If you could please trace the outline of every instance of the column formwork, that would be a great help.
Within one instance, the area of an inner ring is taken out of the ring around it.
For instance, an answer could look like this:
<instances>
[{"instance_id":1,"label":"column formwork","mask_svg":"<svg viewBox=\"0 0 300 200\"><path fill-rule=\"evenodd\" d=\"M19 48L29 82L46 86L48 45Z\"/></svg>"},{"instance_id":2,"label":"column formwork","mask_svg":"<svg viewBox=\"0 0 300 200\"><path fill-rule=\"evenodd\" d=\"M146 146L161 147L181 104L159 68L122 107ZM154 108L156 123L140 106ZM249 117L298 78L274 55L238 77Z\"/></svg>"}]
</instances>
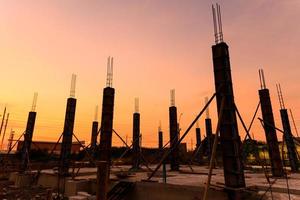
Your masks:
<instances>
[{"instance_id":1,"label":"column formwork","mask_svg":"<svg viewBox=\"0 0 300 200\"><path fill-rule=\"evenodd\" d=\"M242 161L241 145L241 141L238 130L234 98L232 82L229 54L228 46L224 41L212 46L214 74L215 85L217 104L217 108L218 114L220 114L222 101L224 101L223 111L222 109L223 114L220 120L220 144L222 153L223 161L223 166L225 182L225 186L229 188L241 188L245 187L244 167ZM233 192L232 195L233 195L232 200L237 198L237 193Z\"/></svg>"},{"instance_id":2,"label":"column formwork","mask_svg":"<svg viewBox=\"0 0 300 200\"><path fill-rule=\"evenodd\" d=\"M210 160L212 149L213 144L212 135L212 123L210 118L206 118L205 121L206 134L207 144L207 155L209 159Z\"/></svg>"},{"instance_id":3,"label":"column formwork","mask_svg":"<svg viewBox=\"0 0 300 200\"><path fill-rule=\"evenodd\" d=\"M269 91L268 89L263 89L259 90L259 95L261 107L262 116L265 123L264 124L264 129L267 142L272 172L273 177L281 177L285 174L284 173L282 162L280 155L278 140L275 128L274 116L273 115L272 106Z\"/></svg>"},{"instance_id":4,"label":"column formwork","mask_svg":"<svg viewBox=\"0 0 300 200\"><path fill-rule=\"evenodd\" d=\"M109 87L105 87L103 91L102 113L101 122L101 130L100 143L99 147L100 151L99 160L108 162L109 166L111 163L111 156L112 138L113 120L114 102L114 98L115 92L114 88Z\"/></svg>"},{"instance_id":5,"label":"column formwork","mask_svg":"<svg viewBox=\"0 0 300 200\"><path fill-rule=\"evenodd\" d=\"M199 147L201 143L201 132L200 128L196 128L195 131L196 129L196 147Z\"/></svg>"},{"instance_id":6,"label":"column formwork","mask_svg":"<svg viewBox=\"0 0 300 200\"><path fill-rule=\"evenodd\" d=\"M177 145L179 139L178 136L178 130L177 113L177 109L175 106L171 106L170 108L169 106L169 122L170 140L170 148L173 149L173 150L170 155L170 164L171 170L176 171L180 170L179 169L179 146L176 146L176 143Z\"/></svg>"},{"instance_id":7,"label":"column formwork","mask_svg":"<svg viewBox=\"0 0 300 200\"><path fill-rule=\"evenodd\" d=\"M161 149L163 148L163 133L164 132L160 131L158 133L158 148Z\"/></svg>"},{"instance_id":8,"label":"column formwork","mask_svg":"<svg viewBox=\"0 0 300 200\"><path fill-rule=\"evenodd\" d=\"M74 125L75 117L76 105L77 99L71 97L67 99L67 103L65 117L63 135L61 147L60 160L60 175L65 176L69 175L69 169L71 157L72 140Z\"/></svg>"},{"instance_id":9,"label":"column formwork","mask_svg":"<svg viewBox=\"0 0 300 200\"><path fill-rule=\"evenodd\" d=\"M282 124L284 131L284 136L285 142L287 149L288 157L291 169L294 172L298 172L299 170L299 161L297 157L297 150L294 141L293 136L291 130L288 114L287 109L281 109L280 112L281 116Z\"/></svg>"},{"instance_id":10,"label":"column formwork","mask_svg":"<svg viewBox=\"0 0 300 200\"><path fill-rule=\"evenodd\" d=\"M140 114L138 113L134 113L133 116L133 151L132 164L132 168L136 170L140 168L140 153L141 155L140 148Z\"/></svg>"},{"instance_id":11,"label":"column formwork","mask_svg":"<svg viewBox=\"0 0 300 200\"><path fill-rule=\"evenodd\" d=\"M36 112L31 111L30 113L29 111L28 118L26 128L24 136L24 140L22 148L21 168L21 171L25 171L27 169L28 165L28 159L31 147L31 146L33 135L35 125L36 117Z\"/></svg>"},{"instance_id":12,"label":"column formwork","mask_svg":"<svg viewBox=\"0 0 300 200\"><path fill-rule=\"evenodd\" d=\"M97 144L98 128L98 123L97 121L93 121L92 126L91 141L91 149L94 150L96 149Z\"/></svg>"}]
</instances>

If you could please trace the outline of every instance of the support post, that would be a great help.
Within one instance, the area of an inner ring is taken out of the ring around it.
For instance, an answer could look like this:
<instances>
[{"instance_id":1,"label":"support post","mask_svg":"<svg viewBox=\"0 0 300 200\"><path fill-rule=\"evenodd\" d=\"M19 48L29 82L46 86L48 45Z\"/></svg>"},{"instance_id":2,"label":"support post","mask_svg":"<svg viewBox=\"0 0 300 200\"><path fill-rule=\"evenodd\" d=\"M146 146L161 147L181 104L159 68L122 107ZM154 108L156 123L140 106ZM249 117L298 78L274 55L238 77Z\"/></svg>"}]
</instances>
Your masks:
<instances>
[{"instance_id":1,"label":"support post","mask_svg":"<svg viewBox=\"0 0 300 200\"><path fill-rule=\"evenodd\" d=\"M100 151L99 160L102 161L106 161L110 166L111 162L111 150L112 142L113 122L113 118L114 100L114 96L115 92L114 88L109 87L105 87L103 93L102 116L101 121L101 128L100 147Z\"/></svg>"},{"instance_id":2,"label":"support post","mask_svg":"<svg viewBox=\"0 0 300 200\"><path fill-rule=\"evenodd\" d=\"M282 124L284 131L284 140L285 138L287 148L289 161L291 168L292 171L294 172L298 172L299 170L299 161L297 157L297 152L293 138L293 136L291 130L288 114L287 109L281 109L280 112L281 116Z\"/></svg>"},{"instance_id":3,"label":"support post","mask_svg":"<svg viewBox=\"0 0 300 200\"><path fill-rule=\"evenodd\" d=\"M282 162L280 155L279 145L277 136L275 128L275 123L273 114L271 101L270 97L269 90L265 88L261 88L263 89L259 90L259 95L261 106L262 117L265 122L264 127L265 134L268 146L268 150L271 164L272 171L272 175L275 177L283 177L284 175L283 167Z\"/></svg>"},{"instance_id":4,"label":"support post","mask_svg":"<svg viewBox=\"0 0 300 200\"><path fill-rule=\"evenodd\" d=\"M29 154L31 147L32 140L34 129L36 117L36 112L30 111L32 112L29 112L26 129L24 136L24 140L22 148L21 172L22 170L23 172L27 169L28 165L28 160Z\"/></svg>"},{"instance_id":5,"label":"support post","mask_svg":"<svg viewBox=\"0 0 300 200\"><path fill-rule=\"evenodd\" d=\"M196 156L198 161L201 162L202 158L202 152L201 154L199 147L200 149L201 143L201 131L199 127L197 127L196 130L196 146L195 151L196 155L194 156Z\"/></svg>"},{"instance_id":6,"label":"support post","mask_svg":"<svg viewBox=\"0 0 300 200\"><path fill-rule=\"evenodd\" d=\"M137 170L140 168L140 153L141 155L140 148L140 114L138 113L134 113L133 116L133 150L132 165L132 169Z\"/></svg>"},{"instance_id":7,"label":"support post","mask_svg":"<svg viewBox=\"0 0 300 200\"><path fill-rule=\"evenodd\" d=\"M97 166L97 182L96 199L99 200L107 200L108 187L109 173L109 163L105 161L98 161L96 162Z\"/></svg>"},{"instance_id":8,"label":"support post","mask_svg":"<svg viewBox=\"0 0 300 200\"><path fill-rule=\"evenodd\" d=\"M224 41L212 46L213 60L214 72L215 86L215 90L219 92L217 92L217 110L219 114L221 111L221 103L223 98L225 102L223 110L223 115L222 119L220 123L220 138L221 148L223 160L223 166L225 182L225 186L228 188L233 188L237 189L245 187L244 166L243 168L241 149L241 142L238 130L235 108L234 97L232 83L230 62L228 46ZM234 199L238 198L238 193L230 191L230 196Z\"/></svg>"},{"instance_id":9,"label":"support post","mask_svg":"<svg viewBox=\"0 0 300 200\"><path fill-rule=\"evenodd\" d=\"M207 153L208 159L209 161L211 157L212 147L212 123L210 118L206 118L205 121L206 132L207 144Z\"/></svg>"},{"instance_id":10,"label":"support post","mask_svg":"<svg viewBox=\"0 0 300 200\"><path fill-rule=\"evenodd\" d=\"M178 171L179 169L179 145L175 145L178 143L178 133L177 114L177 109L175 106L171 106L170 108L169 106L169 120L170 138L170 149L173 149L172 153L171 151L170 160L171 170L174 171Z\"/></svg>"},{"instance_id":11,"label":"support post","mask_svg":"<svg viewBox=\"0 0 300 200\"><path fill-rule=\"evenodd\" d=\"M163 132L160 130L159 129L158 136L159 140L158 147L160 150L163 148Z\"/></svg>"},{"instance_id":12,"label":"support post","mask_svg":"<svg viewBox=\"0 0 300 200\"><path fill-rule=\"evenodd\" d=\"M92 126L91 142L91 147L92 151L95 151L97 144L98 128L98 123L97 121L93 121Z\"/></svg>"},{"instance_id":13,"label":"support post","mask_svg":"<svg viewBox=\"0 0 300 200\"><path fill-rule=\"evenodd\" d=\"M61 147L60 160L60 175L64 176L68 176L69 174L70 159L71 154L72 140L74 125L75 117L76 105L76 101L78 101L74 98L70 97L67 101L67 105L66 109L64 126L62 143Z\"/></svg>"}]
</instances>

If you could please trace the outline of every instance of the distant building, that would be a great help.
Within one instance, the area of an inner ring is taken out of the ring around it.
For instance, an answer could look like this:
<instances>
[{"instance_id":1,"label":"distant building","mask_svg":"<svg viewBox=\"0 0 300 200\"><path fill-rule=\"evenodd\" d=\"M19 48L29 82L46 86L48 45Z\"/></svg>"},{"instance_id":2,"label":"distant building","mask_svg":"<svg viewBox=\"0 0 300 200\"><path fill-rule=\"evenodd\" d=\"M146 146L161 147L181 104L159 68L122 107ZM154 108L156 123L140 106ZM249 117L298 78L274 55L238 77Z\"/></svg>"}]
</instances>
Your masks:
<instances>
[{"instance_id":1,"label":"distant building","mask_svg":"<svg viewBox=\"0 0 300 200\"><path fill-rule=\"evenodd\" d=\"M50 154L53 149L53 153L56 154L60 154L61 148L61 143L58 143L56 146L56 142L42 141L33 141L32 145L31 146L31 150L46 150ZM81 144L77 142L73 142L72 145L71 149L71 153L79 153L82 148L82 146L80 146L85 144L85 141L81 141ZM24 141L19 141L17 145L17 151L21 151ZM55 150L54 148L55 146Z\"/></svg>"}]
</instances>

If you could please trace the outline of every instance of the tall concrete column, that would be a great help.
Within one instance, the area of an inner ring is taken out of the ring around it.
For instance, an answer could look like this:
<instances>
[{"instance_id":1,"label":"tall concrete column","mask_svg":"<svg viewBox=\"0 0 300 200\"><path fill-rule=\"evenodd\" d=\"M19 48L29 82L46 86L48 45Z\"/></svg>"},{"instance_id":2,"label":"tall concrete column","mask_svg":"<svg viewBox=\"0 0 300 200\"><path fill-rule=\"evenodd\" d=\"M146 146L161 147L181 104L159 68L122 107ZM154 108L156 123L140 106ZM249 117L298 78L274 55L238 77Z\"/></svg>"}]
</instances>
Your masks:
<instances>
[{"instance_id":1,"label":"tall concrete column","mask_svg":"<svg viewBox=\"0 0 300 200\"><path fill-rule=\"evenodd\" d=\"M93 121L92 126L91 141L91 149L94 151L96 147L97 143L98 129L98 123L97 121Z\"/></svg>"},{"instance_id":2,"label":"tall concrete column","mask_svg":"<svg viewBox=\"0 0 300 200\"><path fill-rule=\"evenodd\" d=\"M158 144L158 148L161 149L163 148L163 132L160 130L159 129L158 135L158 139L159 143Z\"/></svg>"},{"instance_id":3,"label":"tall concrete column","mask_svg":"<svg viewBox=\"0 0 300 200\"><path fill-rule=\"evenodd\" d=\"M114 102L114 98L115 92L114 88L109 87L105 87L103 91L102 115L101 120L101 126L100 147L100 151L99 160L102 161L106 161L109 165L110 167L111 161L111 156L112 138L113 120Z\"/></svg>"},{"instance_id":4,"label":"tall concrete column","mask_svg":"<svg viewBox=\"0 0 300 200\"><path fill-rule=\"evenodd\" d=\"M260 99L262 116L265 123L264 124L264 129L267 142L268 146L268 150L271 164L272 171L272 175L275 177L282 177L284 174L282 162L280 155L279 145L277 136L275 128L274 116L273 115L272 106L270 97L269 90L265 88L259 90L259 97Z\"/></svg>"},{"instance_id":5,"label":"tall concrete column","mask_svg":"<svg viewBox=\"0 0 300 200\"><path fill-rule=\"evenodd\" d=\"M30 111L32 112L29 112L26 129L24 136L24 142L22 148L22 157L21 166L21 170L24 171L27 169L28 165L29 152L30 152L32 140L34 129L36 117L36 112Z\"/></svg>"},{"instance_id":6,"label":"tall concrete column","mask_svg":"<svg viewBox=\"0 0 300 200\"><path fill-rule=\"evenodd\" d=\"M170 139L170 148L173 149L174 149L171 154L170 156L170 160L171 170L178 171L179 169L179 147L175 145L178 143L178 132L177 113L177 109L175 106L171 106L170 108L169 106L169 121Z\"/></svg>"},{"instance_id":7,"label":"tall concrete column","mask_svg":"<svg viewBox=\"0 0 300 200\"><path fill-rule=\"evenodd\" d=\"M221 148L223 160L223 164L225 183L226 187L233 188L241 188L245 187L244 166L243 168L241 149L241 142L238 130L233 90L232 83L230 63L228 45L222 41L212 46L213 60L214 72L215 86L217 102L217 110L219 114L221 111L221 107L222 101L224 101L223 114L220 123L220 138ZM235 191L232 198L237 198Z\"/></svg>"},{"instance_id":8,"label":"tall concrete column","mask_svg":"<svg viewBox=\"0 0 300 200\"><path fill-rule=\"evenodd\" d=\"M97 168L97 185L96 196L96 200L107 200L108 198L109 180L109 169L110 165L105 161L98 161L96 162Z\"/></svg>"},{"instance_id":9,"label":"tall concrete column","mask_svg":"<svg viewBox=\"0 0 300 200\"><path fill-rule=\"evenodd\" d=\"M207 151L209 161L211 157L212 147L212 142L213 144L212 137L212 123L210 118L206 118L205 121L206 132L207 144Z\"/></svg>"},{"instance_id":10,"label":"tall concrete column","mask_svg":"<svg viewBox=\"0 0 300 200\"><path fill-rule=\"evenodd\" d=\"M69 168L71 156L72 140L74 125L75 118L76 104L77 100L75 98L71 97L67 99L67 105L66 109L64 126L62 143L61 147L60 160L60 174L66 177L69 173Z\"/></svg>"},{"instance_id":11,"label":"tall concrete column","mask_svg":"<svg viewBox=\"0 0 300 200\"><path fill-rule=\"evenodd\" d=\"M108 57L107 68L107 78L106 87L103 91L102 111L101 118L101 131L99 148L100 152L99 158L100 162L98 162L97 183L97 200L106 200L107 196L107 190L109 183L111 160L112 136L113 128L114 102L115 90L112 86L113 74L113 58Z\"/></svg>"},{"instance_id":12,"label":"tall concrete column","mask_svg":"<svg viewBox=\"0 0 300 200\"><path fill-rule=\"evenodd\" d=\"M196 147L199 147L201 144L201 133L200 128L196 128Z\"/></svg>"},{"instance_id":13,"label":"tall concrete column","mask_svg":"<svg viewBox=\"0 0 300 200\"><path fill-rule=\"evenodd\" d=\"M132 165L132 169L134 169L136 170L140 168L140 153L141 155L140 148L140 114L136 112L136 113L133 114L133 152Z\"/></svg>"},{"instance_id":14,"label":"tall concrete column","mask_svg":"<svg viewBox=\"0 0 300 200\"><path fill-rule=\"evenodd\" d=\"M203 149L203 146L201 146L201 130L198 126L195 130L196 130L196 153L195 157L196 155L196 159L199 163L200 162L203 160L203 155L199 148Z\"/></svg>"},{"instance_id":15,"label":"tall concrete column","mask_svg":"<svg viewBox=\"0 0 300 200\"><path fill-rule=\"evenodd\" d=\"M282 124L284 131L284 135L285 143L287 148L289 161L291 168L292 171L294 172L298 172L299 170L299 161L297 157L297 150L294 141L293 136L291 130L288 114L287 109L281 109L280 112L281 116Z\"/></svg>"}]
</instances>

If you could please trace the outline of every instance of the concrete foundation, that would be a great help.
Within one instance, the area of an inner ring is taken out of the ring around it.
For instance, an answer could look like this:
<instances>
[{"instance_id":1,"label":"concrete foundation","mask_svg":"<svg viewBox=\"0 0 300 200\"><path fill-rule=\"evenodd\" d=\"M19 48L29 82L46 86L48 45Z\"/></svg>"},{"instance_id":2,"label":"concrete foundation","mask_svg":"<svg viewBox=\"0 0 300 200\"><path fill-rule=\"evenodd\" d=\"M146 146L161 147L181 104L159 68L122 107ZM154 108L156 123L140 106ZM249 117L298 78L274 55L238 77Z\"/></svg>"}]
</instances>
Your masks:
<instances>
[{"instance_id":1,"label":"concrete foundation","mask_svg":"<svg viewBox=\"0 0 300 200\"><path fill-rule=\"evenodd\" d=\"M15 183L13 184L17 187L21 187L20 188L24 187L28 187L33 184L34 180L34 174L32 173L22 173L14 172L16 173L11 173L9 177L9 181L11 181Z\"/></svg>"},{"instance_id":2,"label":"concrete foundation","mask_svg":"<svg viewBox=\"0 0 300 200\"><path fill-rule=\"evenodd\" d=\"M167 180L168 184L163 183L161 176L162 172L158 171L158 175L153 177L153 182L143 182L148 176L148 172L138 172L125 178L120 179L115 175L123 170L127 171L132 166L128 165L110 169L112 172L108 187L108 191L116 190L115 187L119 181L124 181L134 183L134 185L126 194L123 198L133 200L143 200L147 199L156 200L167 199L194 200L202 198L204 185L207 179L208 170L206 166L193 166L193 173L188 166L184 165L180 166L182 171L174 171L168 172ZM95 199L96 195L96 168L82 168L77 176L73 181L70 177L65 179L65 195L73 199ZM13 183L12 191L19 187L23 189L28 187L33 188L35 187L44 188L44 192L49 189L53 192L57 191L58 175L51 170L46 170L37 177L35 172L27 175L15 173L10 173L10 179L4 183ZM256 191L262 195L269 186L262 169L258 166L255 166L261 170L246 170L245 175L247 186L246 190L241 190L243 195L243 199L247 200L258 199ZM222 168L217 168L213 170L212 187L209 192L208 199L228 199L227 194L223 189L225 184ZM287 199L287 188L285 179L270 178L271 183L276 180L272 188L276 200ZM288 180L290 185L289 190L291 195L291 199L300 199L300 174L290 174ZM271 199L269 191L264 199ZM32 178L34 178L34 184L32 184ZM246 191L253 191L249 193ZM60 185L62 186L62 181ZM1 190L0 193L1 198Z\"/></svg>"},{"instance_id":3,"label":"concrete foundation","mask_svg":"<svg viewBox=\"0 0 300 200\"><path fill-rule=\"evenodd\" d=\"M161 183L137 182L132 192L127 195L126 200L165 200L169 199L176 200L190 200L201 199L203 195L204 187L188 186L181 186L177 185L165 184ZM220 200L229 200L226 193L220 189L215 189L211 188L208 193L208 200L211 199L211 200L215 199ZM258 196L248 193L244 193L243 196L248 199L257 199Z\"/></svg>"}]
</instances>

